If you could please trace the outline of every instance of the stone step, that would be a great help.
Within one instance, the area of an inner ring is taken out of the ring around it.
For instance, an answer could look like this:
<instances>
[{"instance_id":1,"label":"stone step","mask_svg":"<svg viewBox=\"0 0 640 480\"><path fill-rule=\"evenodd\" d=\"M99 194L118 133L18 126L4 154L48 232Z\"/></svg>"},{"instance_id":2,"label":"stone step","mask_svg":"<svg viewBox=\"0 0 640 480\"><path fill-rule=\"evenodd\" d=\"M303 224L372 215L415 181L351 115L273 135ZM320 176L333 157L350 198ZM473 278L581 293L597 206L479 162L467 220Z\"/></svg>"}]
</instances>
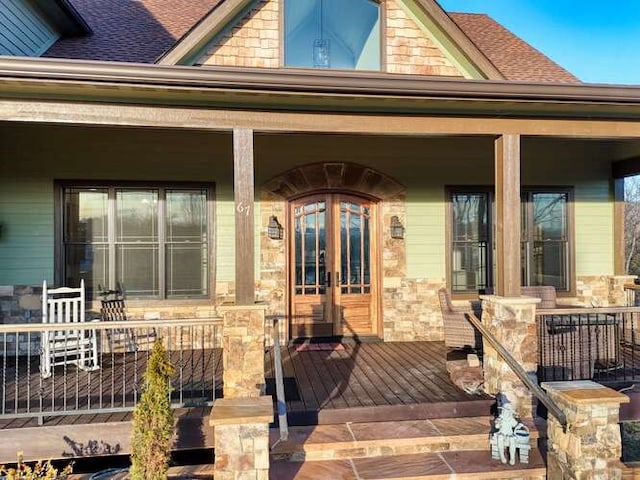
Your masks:
<instances>
[{"instance_id":1,"label":"stone step","mask_svg":"<svg viewBox=\"0 0 640 480\"><path fill-rule=\"evenodd\" d=\"M349 459L445 452L479 450L489 454L489 434L491 423L491 417L468 417L464 418L431 419L394 422L381 422L353 423L299 427L290 427L288 442L279 442L279 430L271 429L270 434L271 456L272 460L283 460L293 462ZM538 430L531 420L528 424L533 439L538 438Z\"/></svg>"},{"instance_id":2,"label":"stone step","mask_svg":"<svg viewBox=\"0 0 640 480\"><path fill-rule=\"evenodd\" d=\"M546 480L546 467L538 449L532 449L529 464L504 465L498 461L492 460L489 451L455 451L435 453L424 453L409 455L397 455L369 458L340 459L319 461L293 462L281 460L271 462L270 479L275 480L401 480L486 480Z\"/></svg>"}]
</instances>

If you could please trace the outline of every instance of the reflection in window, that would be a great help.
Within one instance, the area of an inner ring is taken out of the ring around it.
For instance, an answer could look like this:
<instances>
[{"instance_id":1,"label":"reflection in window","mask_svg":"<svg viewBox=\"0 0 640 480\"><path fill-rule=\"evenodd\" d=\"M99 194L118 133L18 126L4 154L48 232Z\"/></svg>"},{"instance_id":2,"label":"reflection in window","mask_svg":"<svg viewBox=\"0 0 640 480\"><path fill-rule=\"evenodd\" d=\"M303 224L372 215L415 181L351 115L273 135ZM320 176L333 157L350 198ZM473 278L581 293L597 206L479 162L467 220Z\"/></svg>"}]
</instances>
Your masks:
<instances>
[{"instance_id":1,"label":"reflection in window","mask_svg":"<svg viewBox=\"0 0 640 480\"><path fill-rule=\"evenodd\" d=\"M559 290L569 290L569 240L567 224L567 218L568 192L527 192L523 196L522 263L522 285L550 285Z\"/></svg>"},{"instance_id":2,"label":"reflection in window","mask_svg":"<svg viewBox=\"0 0 640 480\"><path fill-rule=\"evenodd\" d=\"M63 188L63 230L64 280L67 285L77 285L83 277L89 291L94 297L100 288L114 288L119 282L130 297L153 297L166 298L204 296L209 294L209 250L207 202L210 195L207 188L188 189L103 187L99 188Z\"/></svg>"},{"instance_id":3,"label":"reflection in window","mask_svg":"<svg viewBox=\"0 0 640 480\"><path fill-rule=\"evenodd\" d=\"M471 292L476 293L484 290L491 285L490 271L489 267L490 244L489 240L490 230L490 199L489 192L454 193L451 197L452 223L452 251L451 255L452 269L452 291L458 293Z\"/></svg>"},{"instance_id":4,"label":"reflection in window","mask_svg":"<svg viewBox=\"0 0 640 480\"><path fill-rule=\"evenodd\" d=\"M370 0L286 0L284 11L285 37L285 65L291 67L373 70L380 70L380 3Z\"/></svg>"},{"instance_id":5,"label":"reflection in window","mask_svg":"<svg viewBox=\"0 0 640 480\"><path fill-rule=\"evenodd\" d=\"M521 247L522 285L544 285L553 286L560 291L567 291L571 289L570 258L571 247L569 228L569 206L570 190L555 188L547 190L523 188L521 211ZM449 198L451 215L449 219L451 236L450 247L451 257L448 274L453 293L474 293L491 290L493 286L492 258L493 250L491 233L494 227L492 221L492 196L490 190L474 191L466 188L463 190L451 191Z\"/></svg>"},{"instance_id":6,"label":"reflection in window","mask_svg":"<svg viewBox=\"0 0 640 480\"><path fill-rule=\"evenodd\" d=\"M295 290L296 294L317 295L326 294L326 230L325 226L326 218L326 201L314 201L303 206L294 209Z\"/></svg>"}]
</instances>

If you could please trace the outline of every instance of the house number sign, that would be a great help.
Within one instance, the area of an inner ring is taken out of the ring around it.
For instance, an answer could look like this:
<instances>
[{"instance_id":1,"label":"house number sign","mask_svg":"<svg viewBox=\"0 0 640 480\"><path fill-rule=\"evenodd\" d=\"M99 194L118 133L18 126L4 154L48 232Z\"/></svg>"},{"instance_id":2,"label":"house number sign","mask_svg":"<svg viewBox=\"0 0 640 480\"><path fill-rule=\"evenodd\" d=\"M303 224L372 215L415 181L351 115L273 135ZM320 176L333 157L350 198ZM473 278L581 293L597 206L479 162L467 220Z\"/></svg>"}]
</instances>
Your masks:
<instances>
[{"instance_id":1,"label":"house number sign","mask_svg":"<svg viewBox=\"0 0 640 480\"><path fill-rule=\"evenodd\" d=\"M236 207L236 211L241 214L245 214L246 216L250 216L251 207L250 205L246 205L243 201L241 201L237 203Z\"/></svg>"}]
</instances>

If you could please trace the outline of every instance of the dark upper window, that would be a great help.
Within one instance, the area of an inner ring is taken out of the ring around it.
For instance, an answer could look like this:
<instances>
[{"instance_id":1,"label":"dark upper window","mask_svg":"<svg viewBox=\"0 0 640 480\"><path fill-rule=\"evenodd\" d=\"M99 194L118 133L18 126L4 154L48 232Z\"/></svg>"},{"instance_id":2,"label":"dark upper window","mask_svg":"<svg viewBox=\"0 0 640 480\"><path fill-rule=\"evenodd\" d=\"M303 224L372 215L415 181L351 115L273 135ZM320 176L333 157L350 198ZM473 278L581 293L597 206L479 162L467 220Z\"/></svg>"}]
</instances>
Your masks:
<instances>
[{"instance_id":1,"label":"dark upper window","mask_svg":"<svg viewBox=\"0 0 640 480\"><path fill-rule=\"evenodd\" d=\"M284 7L284 66L295 67L344 69L369 70L381 70L380 7L379 2L368 0L285 0Z\"/></svg>"},{"instance_id":2,"label":"dark upper window","mask_svg":"<svg viewBox=\"0 0 640 480\"><path fill-rule=\"evenodd\" d=\"M204 186L153 185L137 186L97 186L65 185L61 187L61 205L59 210L62 226L59 242L61 277L65 285L77 285L82 277L94 299L99 289L115 288L120 283L129 297L177 298L184 297L204 297L209 295L210 245L211 218L209 205L212 198L211 188Z\"/></svg>"},{"instance_id":3,"label":"dark upper window","mask_svg":"<svg viewBox=\"0 0 640 480\"><path fill-rule=\"evenodd\" d=\"M534 189L523 188L521 213L522 229L521 257L523 285L552 285L559 291L570 291L573 279L571 256L573 247L569 229L571 190L566 188ZM448 277L452 292L460 294L491 291L493 287L493 246L492 191L487 188L476 189L465 187L448 189L449 211L449 248Z\"/></svg>"}]
</instances>

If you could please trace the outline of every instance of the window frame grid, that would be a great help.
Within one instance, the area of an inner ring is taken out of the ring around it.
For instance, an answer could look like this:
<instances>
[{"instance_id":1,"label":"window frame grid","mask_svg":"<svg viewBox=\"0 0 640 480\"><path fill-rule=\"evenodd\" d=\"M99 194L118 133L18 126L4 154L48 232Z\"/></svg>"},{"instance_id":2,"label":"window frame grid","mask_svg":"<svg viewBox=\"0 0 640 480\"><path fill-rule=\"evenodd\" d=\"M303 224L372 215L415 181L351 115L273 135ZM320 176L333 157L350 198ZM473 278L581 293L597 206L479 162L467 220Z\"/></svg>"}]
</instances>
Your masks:
<instances>
[{"instance_id":1,"label":"window frame grid","mask_svg":"<svg viewBox=\"0 0 640 480\"><path fill-rule=\"evenodd\" d=\"M80 180L76 181L62 180L54 180L54 277L57 284L62 286L65 282L66 256L66 247L79 242L65 243L65 194L67 190L74 189L88 190L93 188L107 190L107 229L107 242L99 242L108 245L108 275L109 283L106 288L116 288L116 247L123 242L116 242L116 190L156 190L158 194L158 208L156 213L158 221L158 241L152 244L157 245L158 276L159 296L140 296L130 297L134 300L176 303L183 301L209 300L215 297L215 259L214 214L215 184L210 182L180 182L92 181ZM165 276L167 258L166 245L173 242L167 242L164 236L166 232L166 192L178 190L202 190L205 194L205 226L207 241L199 244L206 246L206 254L209 267L203 287L208 291L206 295L190 295L168 296L166 288L167 284ZM97 300L97 292L92 292L93 300Z\"/></svg>"}]
</instances>

